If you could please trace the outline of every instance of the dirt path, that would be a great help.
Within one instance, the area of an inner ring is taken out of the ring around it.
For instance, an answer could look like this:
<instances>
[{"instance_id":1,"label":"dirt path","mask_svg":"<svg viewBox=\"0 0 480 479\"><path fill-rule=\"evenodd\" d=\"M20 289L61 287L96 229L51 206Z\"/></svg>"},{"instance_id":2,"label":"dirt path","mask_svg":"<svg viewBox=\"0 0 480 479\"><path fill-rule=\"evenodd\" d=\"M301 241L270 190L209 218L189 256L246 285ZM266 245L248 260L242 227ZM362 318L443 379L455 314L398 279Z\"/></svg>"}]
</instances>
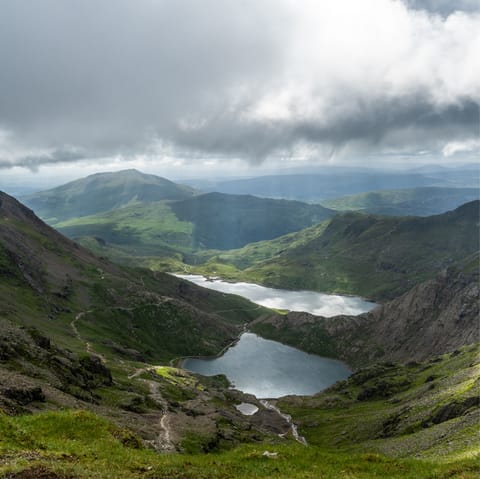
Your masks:
<instances>
[{"instance_id":1,"label":"dirt path","mask_svg":"<svg viewBox=\"0 0 480 479\"><path fill-rule=\"evenodd\" d=\"M70 325L75 337L81 342L85 345L85 349L87 353L100 359L100 360L104 365L107 361L106 358L101 354L94 351L90 342L86 341L80 334L76 325L76 322L82 318L86 314L87 314L93 311L91 310L79 313L75 317L71 322Z\"/></svg>"},{"instance_id":2,"label":"dirt path","mask_svg":"<svg viewBox=\"0 0 480 479\"><path fill-rule=\"evenodd\" d=\"M128 376L129 379L137 379L148 385L150 396L155 402L161 406L163 414L158 422L159 432L157 438L149 442L157 451L168 452L173 452L176 450L171 438L171 430L169 422L168 407L168 402L163 397L159 390L159 386L157 382L149 379L139 378L140 375L145 372L150 372L154 371L154 367L150 366L148 367L136 369L133 373Z\"/></svg>"}]
</instances>

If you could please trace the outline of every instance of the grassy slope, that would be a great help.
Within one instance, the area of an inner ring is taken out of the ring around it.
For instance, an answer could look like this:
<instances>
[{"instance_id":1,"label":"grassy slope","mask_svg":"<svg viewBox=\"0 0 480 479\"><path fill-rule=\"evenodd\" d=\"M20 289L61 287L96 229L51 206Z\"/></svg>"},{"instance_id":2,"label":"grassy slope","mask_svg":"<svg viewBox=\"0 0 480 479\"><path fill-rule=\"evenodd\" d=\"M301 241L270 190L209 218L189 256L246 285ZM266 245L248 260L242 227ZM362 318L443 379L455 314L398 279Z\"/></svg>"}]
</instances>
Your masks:
<instances>
[{"instance_id":1,"label":"grassy slope","mask_svg":"<svg viewBox=\"0 0 480 479\"><path fill-rule=\"evenodd\" d=\"M179 221L166 201L147 203L138 203L108 212L68 220L54 224L55 228L64 234L73 238L91 236L101 238L105 243L115 246L131 255L138 256L150 255L163 256L173 255L177 252L191 251L193 247L193 224L185 221Z\"/></svg>"},{"instance_id":2,"label":"grassy slope","mask_svg":"<svg viewBox=\"0 0 480 479\"><path fill-rule=\"evenodd\" d=\"M24 325L37 327L57 340L60 345L76 350L80 346L72 334L70 323L78 313L89 311L77 324L80 329L91 315L102 315L106 318L104 323L94 322L98 335L92 334L88 339L94 344L102 344L107 336L113 341L118 342L124 334L119 327L125 319L125 309L132 313L131 324L136 330L135 338L142 353L147 353L153 358L170 358L189 353L181 339L186 323L191 327L200 322L204 327L190 340L191 354L209 354L222 348L237 335L243 324L262 314L265 310L244 299L198 288L169 275L155 274L147 270L135 270L120 268L91 254L44 224L12 199L8 202L13 212L0 208L0 271L2 278L0 289L2 316ZM158 327L161 335L162 321L167 311L173 319L169 324L170 341L168 351L158 348L152 353L152 328ZM142 309L149 308L148 320L136 313ZM125 347L129 347L133 337L125 337Z\"/></svg>"},{"instance_id":3,"label":"grassy slope","mask_svg":"<svg viewBox=\"0 0 480 479\"><path fill-rule=\"evenodd\" d=\"M250 242L277 237L290 232L300 230L330 216L332 212L321 206L289 201L264 199L247 196L237 196L214 194L208 194L177 202L160 202L138 203L108 212L51 223L59 230L70 237L97 237L111 246L134 256L166 256L178 253L190 253L198 249L212 248L227 249L242 246Z\"/></svg>"},{"instance_id":4,"label":"grassy slope","mask_svg":"<svg viewBox=\"0 0 480 479\"><path fill-rule=\"evenodd\" d=\"M451 210L465 203L479 198L480 193L477 188L456 188L434 187L421 187L408 189L388 190L383 190L357 194L323 201L324 205L335 210L344 211L359 210L371 213L398 216L426 216L438 214Z\"/></svg>"},{"instance_id":5,"label":"grassy slope","mask_svg":"<svg viewBox=\"0 0 480 479\"><path fill-rule=\"evenodd\" d=\"M444 478L471 479L478 477L479 467L473 460L463 460L450 463L437 463L407 459L388 459L376 454L357 454L325 451L316 447L303 447L299 445L261 447L257 446L243 446L221 454L197 455L159 455L149 450L138 448L138 442L124 431L93 415L79 410L13 418L0 417L0 453L5 459L0 466L0 472L11 473L6 477L40 477L41 472L56 471L58 475L44 476L51 478L77 477L118 478L212 479L271 478L316 478L335 479L345 477L360 479L377 477L410 479L433 478ZM15 476L12 472L25 469L30 472L30 476ZM266 451L277 453L277 457L271 459L262 455Z\"/></svg>"},{"instance_id":6,"label":"grassy slope","mask_svg":"<svg viewBox=\"0 0 480 479\"><path fill-rule=\"evenodd\" d=\"M0 417L0 475L29 469L32 475L19 477L38 477L42 471L54 471L59 475L47 477L150 478L315 478L437 478L472 479L478 477L480 470L478 442L478 409L471 404L478 397L479 349L470 347L425 363L414 363L404 366L388 363L361 370L347 380L337 384L323 393L310 397L288 397L280 400L277 405L292 414L310 445L306 447L297 444L243 445L228 451L203 454L159 455L144 448L136 436L127 430L91 413L80 410L42 413L31 416ZM278 454L273 458L264 457L264 451Z\"/></svg>"},{"instance_id":7,"label":"grassy slope","mask_svg":"<svg viewBox=\"0 0 480 479\"><path fill-rule=\"evenodd\" d=\"M325 224L311 228L271 242L263 242L238 250L207 258L209 262L192 270L199 272L222 274L275 287L324 291L354 294L381 300L397 296L423 280L433 276L441 269L456 263L462 263L478 250L478 201L465 205L452 212L425 218L400 218L348 213L334 218Z\"/></svg>"}]
</instances>

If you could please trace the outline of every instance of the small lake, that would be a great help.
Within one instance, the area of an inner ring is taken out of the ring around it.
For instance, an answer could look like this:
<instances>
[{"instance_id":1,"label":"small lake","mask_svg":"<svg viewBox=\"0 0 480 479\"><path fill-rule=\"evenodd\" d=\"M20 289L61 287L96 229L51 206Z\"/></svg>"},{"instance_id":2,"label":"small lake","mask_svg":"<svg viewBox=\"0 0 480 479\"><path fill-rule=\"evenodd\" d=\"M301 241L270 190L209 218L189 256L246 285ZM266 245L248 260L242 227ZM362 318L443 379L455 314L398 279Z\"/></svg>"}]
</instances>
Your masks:
<instances>
[{"instance_id":1,"label":"small lake","mask_svg":"<svg viewBox=\"0 0 480 479\"><path fill-rule=\"evenodd\" d=\"M310 354L274 341L264 339L252 333L243 333L236 344L227 350L221 357L208 359L189 358L183 361L182 367L190 371L207 376L218 374L225 374L232 383L235 388L247 393L253 394L258 398L275 398L287 395L309 395L319 392L339 380L346 379L351 373L350 369L342 362Z\"/></svg>"},{"instance_id":2,"label":"small lake","mask_svg":"<svg viewBox=\"0 0 480 479\"><path fill-rule=\"evenodd\" d=\"M307 312L316 315L327 317L343 314L348 315L357 315L369 311L377 304L354 296L345 296L307 291L293 291L269 288L255 284L242 282L232 283L216 279L208 279L200 275L183 275L177 274L176 276L207 288L226 293L240 295L257 304L270 308Z\"/></svg>"}]
</instances>

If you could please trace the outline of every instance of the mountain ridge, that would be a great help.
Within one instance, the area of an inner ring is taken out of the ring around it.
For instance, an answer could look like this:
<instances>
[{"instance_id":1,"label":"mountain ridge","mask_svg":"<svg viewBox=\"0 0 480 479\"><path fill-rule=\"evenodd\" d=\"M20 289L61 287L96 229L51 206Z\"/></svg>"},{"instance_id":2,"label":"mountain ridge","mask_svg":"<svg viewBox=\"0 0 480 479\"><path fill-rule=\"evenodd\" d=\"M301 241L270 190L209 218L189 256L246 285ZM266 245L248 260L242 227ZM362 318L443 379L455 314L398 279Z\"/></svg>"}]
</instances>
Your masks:
<instances>
[{"instance_id":1,"label":"mountain ridge","mask_svg":"<svg viewBox=\"0 0 480 479\"><path fill-rule=\"evenodd\" d=\"M290 289L302 289L354 294L377 300L391 299L403 293L418 283L436 275L438 271L452 265L467 262L474 267L470 256L478 251L479 239L478 219L480 208L479 200L461 206L452 211L428 217L391 217L353 212L344 213L313 227L273 240L261 242L234 251L204 253L202 265L192 267L193 272L224 275L227 277L255 282L269 286Z\"/></svg>"}]
</instances>

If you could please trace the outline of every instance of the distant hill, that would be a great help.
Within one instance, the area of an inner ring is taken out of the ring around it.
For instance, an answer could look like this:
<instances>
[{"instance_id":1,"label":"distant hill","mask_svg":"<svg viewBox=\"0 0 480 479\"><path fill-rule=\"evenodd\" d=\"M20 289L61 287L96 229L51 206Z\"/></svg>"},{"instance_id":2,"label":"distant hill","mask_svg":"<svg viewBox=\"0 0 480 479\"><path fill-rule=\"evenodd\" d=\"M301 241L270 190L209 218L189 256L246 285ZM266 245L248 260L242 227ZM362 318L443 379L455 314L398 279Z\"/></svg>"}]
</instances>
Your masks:
<instances>
[{"instance_id":1,"label":"distant hill","mask_svg":"<svg viewBox=\"0 0 480 479\"><path fill-rule=\"evenodd\" d=\"M278 237L293 231L297 231L317 223L334 215L333 211L318 205L311 205L295 201L265 199L247 195L232 195L217 193L211 193L172 203L171 208L178 218L182 221L187 221L194 224L194 238L195 244L204 248L217 249L230 249L240 247L252 242Z\"/></svg>"},{"instance_id":2,"label":"distant hill","mask_svg":"<svg viewBox=\"0 0 480 479\"><path fill-rule=\"evenodd\" d=\"M298 174L280 174L228 180L191 181L187 183L206 191L213 191L231 194L250 194L262 197L289 199L302 201L315 202L338 197L372 191L423 187L428 186L455 187L467 187L478 188L480 177L480 170L470 165L465 167L453 168L429 167L409 172L401 171L390 171L364 168L318 167L309 172Z\"/></svg>"},{"instance_id":3,"label":"distant hill","mask_svg":"<svg viewBox=\"0 0 480 479\"><path fill-rule=\"evenodd\" d=\"M135 170L127 170L115 173L103 173L90 176L53 189L25 197L25 201L40 217L66 235L72 238L95 238L102 244L108 244L114 248L120 247L124 253L132 255L171 255L177 253L190 253L198 249L231 249L241 247L251 242L273 238L308 227L334 215L333 211L320 205L313 205L300 202L259 198L249 195L230 195L218 193L198 194L190 187L179 185L163 178L143 174ZM91 245L92 241L81 240Z\"/></svg>"},{"instance_id":4,"label":"distant hill","mask_svg":"<svg viewBox=\"0 0 480 479\"><path fill-rule=\"evenodd\" d=\"M352 210L363 211L371 213L395 216L427 216L444 213L470 201L480 198L480 188L419 187L410 189L386 190L375 191L342 197L323 201L322 204L335 210L343 211Z\"/></svg>"},{"instance_id":5,"label":"distant hill","mask_svg":"<svg viewBox=\"0 0 480 479\"><path fill-rule=\"evenodd\" d=\"M31 208L43 219L50 223L111 210L136 202L166 200L179 200L191 197L195 194L195 190L188 186L177 184L161 177L145 174L133 169L116 172L98 173L49 190L22 197L22 201Z\"/></svg>"},{"instance_id":6,"label":"distant hill","mask_svg":"<svg viewBox=\"0 0 480 479\"><path fill-rule=\"evenodd\" d=\"M349 194L375 190L430 185L432 180L420 174L403 174L375 173L369 174L341 172L334 175L330 174L307 174L273 175L220 182L214 186L215 191L232 194L250 194L264 197L294 199L302 201L317 201Z\"/></svg>"},{"instance_id":7,"label":"distant hill","mask_svg":"<svg viewBox=\"0 0 480 479\"><path fill-rule=\"evenodd\" d=\"M205 263L197 271L212 274L224 272L232 278L248 280L266 285L291 289L304 289L355 294L379 300L392 298L406 291L418 283L432 277L441 269L457 263L475 265L474 255L479 250L479 201L474 201L441 215L425 217L389 217L356 213L344 213L314 227L273 240L249 245L242 249L204 256Z\"/></svg>"}]
</instances>

